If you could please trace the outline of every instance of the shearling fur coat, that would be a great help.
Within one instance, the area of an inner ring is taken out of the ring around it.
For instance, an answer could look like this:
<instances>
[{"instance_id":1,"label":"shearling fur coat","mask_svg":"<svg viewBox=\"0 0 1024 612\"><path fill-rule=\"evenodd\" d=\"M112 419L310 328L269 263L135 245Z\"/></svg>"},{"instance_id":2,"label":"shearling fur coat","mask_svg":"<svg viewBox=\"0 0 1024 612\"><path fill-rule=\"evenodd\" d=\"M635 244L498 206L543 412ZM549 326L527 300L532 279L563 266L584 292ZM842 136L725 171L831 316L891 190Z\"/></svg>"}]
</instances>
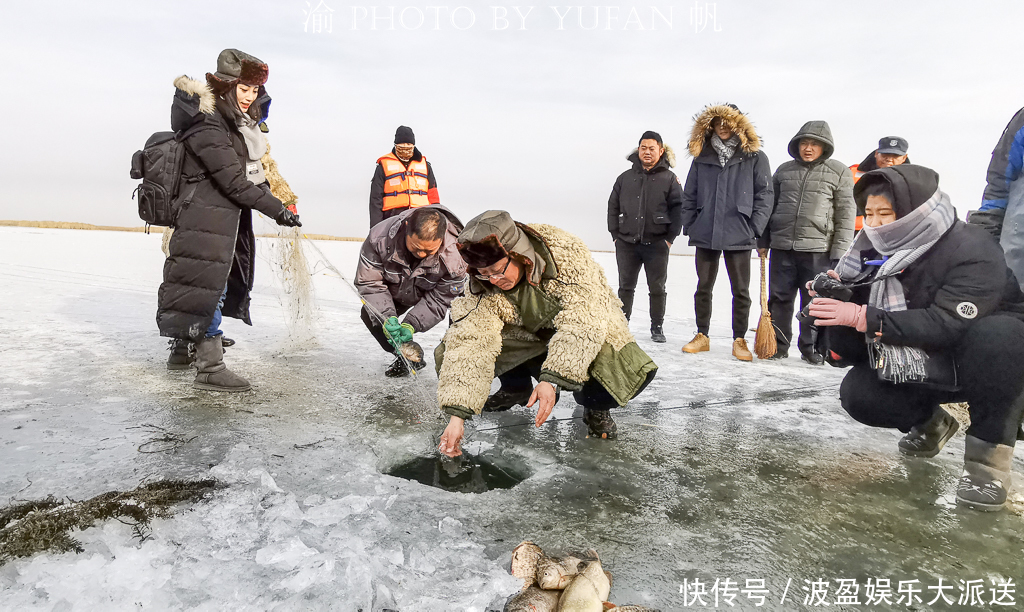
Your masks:
<instances>
[{"instance_id":1,"label":"shearling fur coat","mask_svg":"<svg viewBox=\"0 0 1024 612\"><path fill-rule=\"evenodd\" d=\"M604 272L581 239L561 229L548 225L518 225L527 234L539 257L545 258L547 265L536 286L525 279L509 292L493 289L482 292L469 291L452 303L451 313L453 321L435 355L439 374L438 397L443 410L449 414L466 418L480 413L488 395L493 378L534 357L546 353L540 379L577 392L593 375L621 406L637 395L658 367L636 344L621 308L621 303L609 285Z\"/></svg>"}]
</instances>

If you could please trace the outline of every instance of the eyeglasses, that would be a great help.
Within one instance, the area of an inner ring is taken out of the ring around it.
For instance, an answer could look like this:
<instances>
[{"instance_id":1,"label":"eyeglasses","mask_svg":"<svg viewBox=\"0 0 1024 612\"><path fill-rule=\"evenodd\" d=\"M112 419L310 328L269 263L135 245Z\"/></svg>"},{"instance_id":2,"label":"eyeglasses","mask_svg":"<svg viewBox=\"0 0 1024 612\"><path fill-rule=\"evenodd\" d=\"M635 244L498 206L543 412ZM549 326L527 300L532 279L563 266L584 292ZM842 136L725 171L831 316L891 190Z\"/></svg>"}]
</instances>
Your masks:
<instances>
[{"instance_id":1,"label":"eyeglasses","mask_svg":"<svg viewBox=\"0 0 1024 612\"><path fill-rule=\"evenodd\" d=\"M475 278L488 281L493 278L500 278L504 277L511 262L511 258L509 256L505 265L503 269L499 273L483 274L474 274Z\"/></svg>"}]
</instances>

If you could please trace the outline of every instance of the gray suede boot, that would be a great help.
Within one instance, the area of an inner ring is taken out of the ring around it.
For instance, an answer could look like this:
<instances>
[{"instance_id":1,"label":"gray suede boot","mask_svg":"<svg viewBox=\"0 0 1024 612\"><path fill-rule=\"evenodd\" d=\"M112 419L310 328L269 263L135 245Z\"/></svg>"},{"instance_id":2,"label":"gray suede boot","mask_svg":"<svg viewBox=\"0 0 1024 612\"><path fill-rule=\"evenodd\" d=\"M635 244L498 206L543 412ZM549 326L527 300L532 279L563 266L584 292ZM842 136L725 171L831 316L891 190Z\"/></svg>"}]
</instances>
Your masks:
<instances>
[{"instance_id":1,"label":"gray suede boot","mask_svg":"<svg viewBox=\"0 0 1024 612\"><path fill-rule=\"evenodd\" d=\"M250 390L251 386L248 381L227 369L223 359L222 334L217 336L205 338L196 345L196 357L195 361L198 372L193 384L194 388L214 391L237 392Z\"/></svg>"},{"instance_id":2,"label":"gray suede boot","mask_svg":"<svg viewBox=\"0 0 1024 612\"><path fill-rule=\"evenodd\" d=\"M1011 463L1014 449L1010 446L990 443L968 435L965 441L964 472L959 483L956 496L957 503L979 511L998 511L1004 506L1011 483Z\"/></svg>"},{"instance_id":3,"label":"gray suede boot","mask_svg":"<svg viewBox=\"0 0 1024 612\"><path fill-rule=\"evenodd\" d=\"M169 341L169 347L170 353L168 357L166 365L168 370L185 370L190 368L194 361L194 357L192 344L188 341L174 338Z\"/></svg>"}]
</instances>

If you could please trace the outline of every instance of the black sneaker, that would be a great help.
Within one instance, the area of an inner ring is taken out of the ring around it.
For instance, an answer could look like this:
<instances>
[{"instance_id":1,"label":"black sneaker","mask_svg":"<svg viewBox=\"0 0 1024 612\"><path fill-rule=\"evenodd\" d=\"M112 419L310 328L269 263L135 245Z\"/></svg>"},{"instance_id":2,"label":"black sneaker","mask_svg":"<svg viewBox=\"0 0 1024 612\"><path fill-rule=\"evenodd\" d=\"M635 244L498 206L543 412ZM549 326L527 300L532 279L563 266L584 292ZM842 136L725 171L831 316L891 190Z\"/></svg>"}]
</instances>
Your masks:
<instances>
[{"instance_id":1,"label":"black sneaker","mask_svg":"<svg viewBox=\"0 0 1024 612\"><path fill-rule=\"evenodd\" d=\"M410 372L404 360L400 358L396 358L394 362L389 366L385 372L385 376L395 378L408 376Z\"/></svg>"},{"instance_id":2,"label":"black sneaker","mask_svg":"<svg viewBox=\"0 0 1024 612\"><path fill-rule=\"evenodd\" d=\"M651 332L651 336L653 341L657 343L663 343L667 342L666 337L663 332L663 325L652 325Z\"/></svg>"},{"instance_id":3,"label":"black sneaker","mask_svg":"<svg viewBox=\"0 0 1024 612\"><path fill-rule=\"evenodd\" d=\"M814 352L808 354L803 352L801 355L801 359L809 364L818 366L823 365L825 361L823 356L820 353Z\"/></svg>"},{"instance_id":4,"label":"black sneaker","mask_svg":"<svg viewBox=\"0 0 1024 612\"><path fill-rule=\"evenodd\" d=\"M959 429L959 423L945 409L939 408L927 422L915 427L898 442L899 451L905 455L924 458L933 457L939 453L945 444Z\"/></svg>"},{"instance_id":5,"label":"black sneaker","mask_svg":"<svg viewBox=\"0 0 1024 612\"><path fill-rule=\"evenodd\" d=\"M788 359L788 351L778 351L772 356L767 358L767 360L777 360Z\"/></svg>"},{"instance_id":6,"label":"black sneaker","mask_svg":"<svg viewBox=\"0 0 1024 612\"><path fill-rule=\"evenodd\" d=\"M532 394L532 389L528 388L521 391L508 391L501 389L490 396L486 401L483 408L483 412L494 412L505 411L517 405L525 406L528 402Z\"/></svg>"},{"instance_id":7,"label":"black sneaker","mask_svg":"<svg viewBox=\"0 0 1024 612\"><path fill-rule=\"evenodd\" d=\"M235 345L235 341L233 339L227 338L226 336L222 338L222 347L227 348Z\"/></svg>"},{"instance_id":8,"label":"black sneaker","mask_svg":"<svg viewBox=\"0 0 1024 612\"><path fill-rule=\"evenodd\" d=\"M598 437L603 439L614 440L617 436L617 428L615 423L610 415L610 411L606 409L602 410L596 409L585 409L584 421L587 425L589 430L588 437Z\"/></svg>"},{"instance_id":9,"label":"black sneaker","mask_svg":"<svg viewBox=\"0 0 1024 612\"><path fill-rule=\"evenodd\" d=\"M993 480L981 475L964 473L959 482L956 495L957 503L975 510L989 512L1001 510L1005 503L1008 490L1000 480Z\"/></svg>"}]
</instances>

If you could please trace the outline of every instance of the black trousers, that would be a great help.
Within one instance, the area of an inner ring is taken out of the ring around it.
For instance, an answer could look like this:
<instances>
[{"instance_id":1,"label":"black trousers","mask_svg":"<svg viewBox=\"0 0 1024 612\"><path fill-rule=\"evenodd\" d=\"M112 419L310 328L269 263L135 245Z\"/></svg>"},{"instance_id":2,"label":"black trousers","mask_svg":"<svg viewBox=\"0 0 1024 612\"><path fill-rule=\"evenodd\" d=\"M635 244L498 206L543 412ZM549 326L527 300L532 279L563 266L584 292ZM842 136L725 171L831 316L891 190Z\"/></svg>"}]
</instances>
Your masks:
<instances>
[{"instance_id":1,"label":"black trousers","mask_svg":"<svg viewBox=\"0 0 1024 612\"><path fill-rule=\"evenodd\" d=\"M1024 408L1024 321L1004 315L994 315L978 320L955 348L961 391L946 392L929 389L924 385L909 383L895 384L879 380L876 371L868 365L857 365L844 377L840 393L842 407L856 420L870 426L897 429L904 433L928 420L941 403L968 402L971 424L966 433L990 443L1014 446Z\"/></svg>"},{"instance_id":2,"label":"black trousers","mask_svg":"<svg viewBox=\"0 0 1024 612\"><path fill-rule=\"evenodd\" d=\"M618 295L623 304L623 310L628 320L631 315L636 285L641 267L645 270L650 300L650 314L652 326L661 326L664 321L667 298L666 288L669 253L669 245L663 240L657 240L651 243L631 244L620 239L615 241L616 251L616 259L619 281Z\"/></svg>"},{"instance_id":3,"label":"black trousers","mask_svg":"<svg viewBox=\"0 0 1024 612\"><path fill-rule=\"evenodd\" d=\"M694 301L697 331L708 336L712 310L712 292L718 272L721 258L724 252L726 268L730 281L733 298L732 326L733 338L743 338L748 328L751 302L749 290L751 262L751 250L731 250L721 251L697 247L695 256L698 281Z\"/></svg>"},{"instance_id":4,"label":"black trousers","mask_svg":"<svg viewBox=\"0 0 1024 612\"><path fill-rule=\"evenodd\" d=\"M512 392L529 390L533 388L532 379L540 379L542 365L547 356L546 353L526 362L497 377L501 382L501 389ZM619 406L616 401L601 384L591 377L583 386L581 390L573 393L573 397L577 403L587 409L607 410ZM644 386L645 387L653 378L653 372Z\"/></svg>"},{"instance_id":5,"label":"black trousers","mask_svg":"<svg viewBox=\"0 0 1024 612\"><path fill-rule=\"evenodd\" d=\"M796 297L799 293L801 309L807 305L811 299L805 287L806 283L814 278L817 274L828 270L831 263L828 253L809 253L787 250L771 249L769 264L769 309L776 332L777 347L779 352L788 352L793 338L792 326L794 318L794 305ZM817 330L813 325L800 324L798 342L799 351L805 355L813 353Z\"/></svg>"},{"instance_id":6,"label":"black trousers","mask_svg":"<svg viewBox=\"0 0 1024 612\"><path fill-rule=\"evenodd\" d=\"M370 314L365 305L361 310L360 317L364 324L385 352L393 354L396 350L390 343L384 334L382 325L374 316ZM412 307L395 303L396 311L396 316L400 316Z\"/></svg>"}]
</instances>

